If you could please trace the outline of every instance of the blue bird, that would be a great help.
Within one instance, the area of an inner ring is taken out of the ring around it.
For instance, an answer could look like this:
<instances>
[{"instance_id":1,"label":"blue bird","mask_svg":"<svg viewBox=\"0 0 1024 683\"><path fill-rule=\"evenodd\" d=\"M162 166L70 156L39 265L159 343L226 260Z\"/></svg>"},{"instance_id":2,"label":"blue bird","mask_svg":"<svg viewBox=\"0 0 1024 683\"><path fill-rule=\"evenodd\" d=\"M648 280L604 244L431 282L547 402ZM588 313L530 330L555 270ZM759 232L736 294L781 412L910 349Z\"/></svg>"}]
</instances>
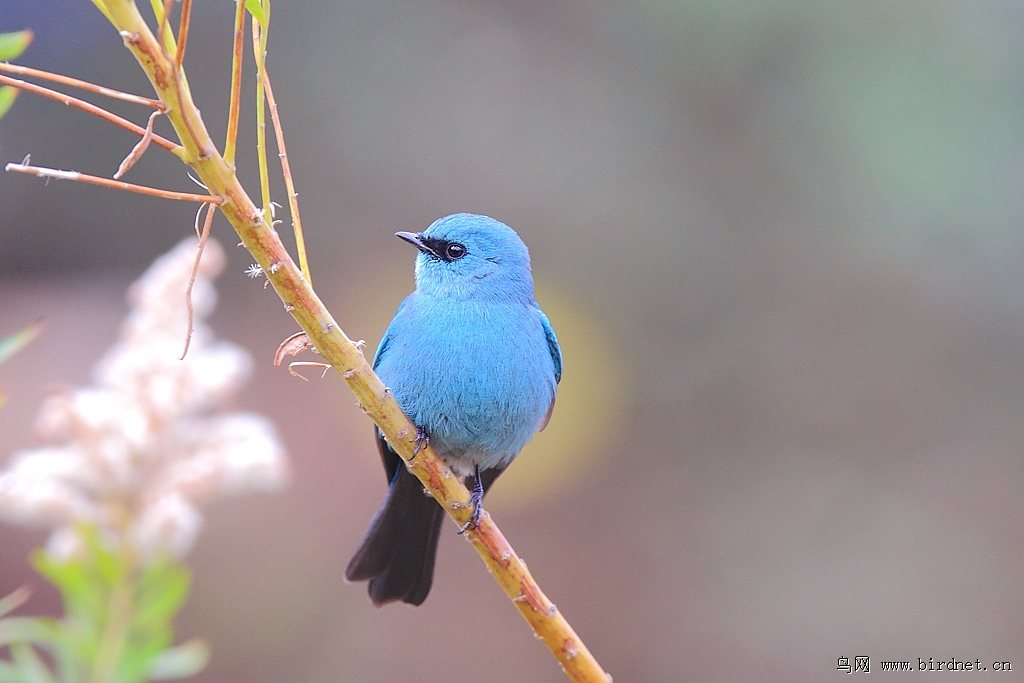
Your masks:
<instances>
[{"instance_id":1,"label":"blue bird","mask_svg":"<svg viewBox=\"0 0 1024 683\"><path fill-rule=\"evenodd\" d=\"M535 301L528 249L515 232L503 223L482 215L458 214L439 219L421 233L399 232L395 235L419 249L415 266L416 288L399 307L376 352L373 367L418 430L450 468L472 488L475 521L483 495L536 432L545 427L551 415L562 368L560 347L546 315ZM389 484L388 492L344 574L348 581L369 580L368 593L377 607L397 600L419 606L426 598L431 587L439 532L444 513L377 430L376 437Z\"/></svg>"}]
</instances>

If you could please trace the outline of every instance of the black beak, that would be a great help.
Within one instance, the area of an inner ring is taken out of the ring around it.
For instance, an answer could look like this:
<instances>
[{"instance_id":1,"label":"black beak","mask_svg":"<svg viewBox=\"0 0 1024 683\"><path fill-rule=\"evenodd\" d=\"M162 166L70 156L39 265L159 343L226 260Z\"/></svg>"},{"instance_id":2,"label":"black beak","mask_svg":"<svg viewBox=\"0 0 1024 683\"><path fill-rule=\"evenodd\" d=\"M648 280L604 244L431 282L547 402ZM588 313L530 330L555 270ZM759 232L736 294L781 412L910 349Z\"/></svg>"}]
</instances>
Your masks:
<instances>
[{"instance_id":1,"label":"black beak","mask_svg":"<svg viewBox=\"0 0 1024 683\"><path fill-rule=\"evenodd\" d=\"M411 244L421 251L434 257L441 258L441 255L436 252L423 238L422 234L409 232L399 231L394 234L401 239Z\"/></svg>"}]
</instances>

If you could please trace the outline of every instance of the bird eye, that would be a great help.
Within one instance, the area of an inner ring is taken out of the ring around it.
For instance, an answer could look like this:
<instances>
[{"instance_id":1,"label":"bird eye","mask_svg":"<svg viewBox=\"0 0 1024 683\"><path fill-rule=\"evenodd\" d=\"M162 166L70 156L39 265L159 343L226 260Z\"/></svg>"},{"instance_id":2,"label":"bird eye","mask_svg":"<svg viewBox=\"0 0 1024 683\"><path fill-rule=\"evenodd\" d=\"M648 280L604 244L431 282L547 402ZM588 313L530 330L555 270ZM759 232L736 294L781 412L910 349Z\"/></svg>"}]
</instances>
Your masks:
<instances>
[{"instance_id":1,"label":"bird eye","mask_svg":"<svg viewBox=\"0 0 1024 683\"><path fill-rule=\"evenodd\" d=\"M445 250L446 257L451 260L456 260L466 255L466 249L462 244L456 243L450 243Z\"/></svg>"}]
</instances>

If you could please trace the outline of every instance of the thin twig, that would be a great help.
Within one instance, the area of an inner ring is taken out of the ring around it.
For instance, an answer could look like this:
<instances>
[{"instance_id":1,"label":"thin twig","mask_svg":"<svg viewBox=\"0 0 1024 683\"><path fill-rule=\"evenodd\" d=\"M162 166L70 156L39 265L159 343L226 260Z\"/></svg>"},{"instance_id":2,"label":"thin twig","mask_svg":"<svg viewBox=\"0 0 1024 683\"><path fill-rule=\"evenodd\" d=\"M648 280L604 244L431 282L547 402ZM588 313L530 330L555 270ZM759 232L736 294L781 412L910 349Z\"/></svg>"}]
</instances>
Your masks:
<instances>
[{"instance_id":1,"label":"thin twig","mask_svg":"<svg viewBox=\"0 0 1024 683\"><path fill-rule=\"evenodd\" d=\"M171 47L176 47L173 35L170 31L169 27L170 11L174 0L164 0L162 11L158 17L159 24L157 35L157 40L163 50L165 58L171 59L170 50ZM155 11L159 5L158 0L152 2Z\"/></svg>"},{"instance_id":2,"label":"thin twig","mask_svg":"<svg viewBox=\"0 0 1024 683\"><path fill-rule=\"evenodd\" d=\"M0 61L0 71L26 76L35 77L69 86L78 88L101 95L124 101L147 106L162 111L166 109L165 105L157 100L119 91L67 76L46 71Z\"/></svg>"},{"instance_id":3,"label":"thin twig","mask_svg":"<svg viewBox=\"0 0 1024 683\"><path fill-rule=\"evenodd\" d=\"M78 181L163 198L213 204L219 206L225 202L224 197L213 195L202 195L163 190L90 175L74 171L60 170L15 163L8 163L5 167L6 171L35 175L39 177Z\"/></svg>"},{"instance_id":4,"label":"thin twig","mask_svg":"<svg viewBox=\"0 0 1024 683\"><path fill-rule=\"evenodd\" d=\"M235 163L235 154L239 120L241 83L243 60L244 36L245 0L236 0L236 8L232 60L232 72L230 102L224 156L226 163L233 168Z\"/></svg>"},{"instance_id":5,"label":"thin twig","mask_svg":"<svg viewBox=\"0 0 1024 683\"><path fill-rule=\"evenodd\" d=\"M288 195L289 209L292 219L294 232L301 270L308 283L312 285L311 278L302 229L296 192L285 145L283 130L268 73L264 67L263 74L263 81L274 127L282 170Z\"/></svg>"},{"instance_id":6,"label":"thin twig","mask_svg":"<svg viewBox=\"0 0 1024 683\"><path fill-rule=\"evenodd\" d=\"M175 59L176 70L180 70L184 57L190 20L191 6L191 0L182 0L182 5Z\"/></svg>"},{"instance_id":7,"label":"thin twig","mask_svg":"<svg viewBox=\"0 0 1024 683\"><path fill-rule=\"evenodd\" d=\"M82 100L39 85L6 76L0 74L0 83L38 94L43 96L83 110L139 135L145 135L145 129L132 122L102 108ZM162 147L176 153L180 150L180 146L158 135L152 134L152 141Z\"/></svg>"},{"instance_id":8,"label":"thin twig","mask_svg":"<svg viewBox=\"0 0 1024 683\"><path fill-rule=\"evenodd\" d=\"M173 65L168 71L170 79L174 86L177 93L177 101L186 100L185 93L188 89L187 81L181 68L179 47L184 47L181 35L176 43L173 31L170 27L170 16L174 0L164 0L162 7L159 0L150 0L159 23L157 39L164 57ZM188 131L193 140L200 139L191 122L186 120ZM187 33L187 19L185 15L186 10L190 15L190 2L187 7L183 7L182 19L184 28ZM211 146L200 151L200 155L205 158L210 156L214 150Z\"/></svg>"},{"instance_id":9,"label":"thin twig","mask_svg":"<svg viewBox=\"0 0 1024 683\"><path fill-rule=\"evenodd\" d=\"M216 210L213 204L207 206L207 213L202 232L200 236L195 259L185 294L187 314L187 329L184 348L179 360L183 360L189 348L193 330L194 313L191 295L203 252L211 230L212 220Z\"/></svg>"},{"instance_id":10,"label":"thin twig","mask_svg":"<svg viewBox=\"0 0 1024 683\"><path fill-rule=\"evenodd\" d=\"M266 53L263 49L265 30L254 15L251 22L254 56L257 68L256 110L257 122L257 153L261 190L262 207L265 212L270 212L270 191L266 147L265 89L263 77L265 66ZM265 10L269 9L265 6Z\"/></svg>"},{"instance_id":11,"label":"thin twig","mask_svg":"<svg viewBox=\"0 0 1024 683\"><path fill-rule=\"evenodd\" d=\"M293 368L300 367L315 367L323 370L321 375L321 379L325 378L327 373L333 366L329 364L317 362L299 361L289 363L288 370L291 375L305 381L310 381L305 377Z\"/></svg>"},{"instance_id":12,"label":"thin twig","mask_svg":"<svg viewBox=\"0 0 1024 683\"><path fill-rule=\"evenodd\" d=\"M142 156L148 147L153 135L152 131L155 118L163 112L155 110L150 116L146 127L145 132L140 140L122 162L113 177L116 180L122 177Z\"/></svg>"}]
</instances>

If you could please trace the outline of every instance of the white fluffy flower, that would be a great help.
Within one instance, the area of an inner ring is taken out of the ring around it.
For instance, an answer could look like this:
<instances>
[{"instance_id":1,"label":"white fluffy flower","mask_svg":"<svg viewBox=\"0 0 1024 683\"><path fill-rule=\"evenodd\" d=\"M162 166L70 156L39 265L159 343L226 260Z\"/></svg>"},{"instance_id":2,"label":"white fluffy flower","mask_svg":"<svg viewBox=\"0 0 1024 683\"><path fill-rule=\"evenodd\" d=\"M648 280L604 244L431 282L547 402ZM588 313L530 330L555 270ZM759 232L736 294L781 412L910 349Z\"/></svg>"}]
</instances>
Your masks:
<instances>
[{"instance_id":1,"label":"white fluffy flower","mask_svg":"<svg viewBox=\"0 0 1024 683\"><path fill-rule=\"evenodd\" d=\"M176 557L182 557L191 549L202 525L202 518L195 505L179 492L170 491L143 505L134 521L130 532L136 548L144 558L151 558L163 551L168 552Z\"/></svg>"},{"instance_id":2,"label":"white fluffy flower","mask_svg":"<svg viewBox=\"0 0 1024 683\"><path fill-rule=\"evenodd\" d=\"M99 506L81 489L57 476L47 472L44 466L38 468L26 467L0 472L0 518L15 524L56 526L78 520L97 523L103 519ZM29 456L24 453L20 456L24 458Z\"/></svg>"},{"instance_id":3,"label":"white fluffy flower","mask_svg":"<svg viewBox=\"0 0 1024 683\"><path fill-rule=\"evenodd\" d=\"M195 316L189 354L180 361L187 321L184 293L195 255L196 240L187 240L161 258L128 290L132 306L119 339L98 362L93 373L95 386L52 395L42 405L37 426L41 437L64 445L19 452L0 475L0 518L15 523L54 526L47 551L65 558L82 548L73 526L80 521L97 525L102 538L119 538L132 544L143 558L165 551L180 557L190 549L203 522L197 506L216 496L280 489L287 481L289 470L286 455L270 421L258 415L243 413L210 415L210 411L231 398L243 385L251 370L251 359L240 346L217 340L201 319L211 311L217 298L211 280L223 268L224 254L214 241L208 243L191 293Z\"/></svg>"}]
</instances>

